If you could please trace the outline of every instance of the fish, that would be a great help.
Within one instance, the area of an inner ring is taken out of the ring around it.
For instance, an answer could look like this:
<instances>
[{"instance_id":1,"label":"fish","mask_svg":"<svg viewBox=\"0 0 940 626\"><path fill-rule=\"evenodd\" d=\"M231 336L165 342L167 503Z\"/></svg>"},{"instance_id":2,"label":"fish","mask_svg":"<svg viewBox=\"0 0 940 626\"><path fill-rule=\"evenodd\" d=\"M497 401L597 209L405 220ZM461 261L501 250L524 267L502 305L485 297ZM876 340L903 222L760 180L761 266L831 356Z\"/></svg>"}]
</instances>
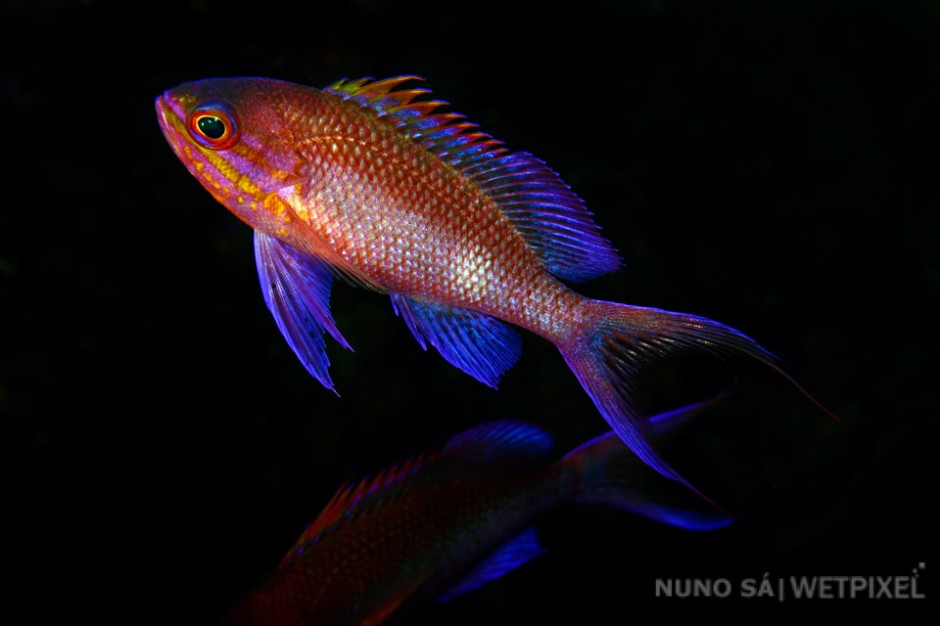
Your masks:
<instances>
[{"instance_id":1,"label":"fish","mask_svg":"<svg viewBox=\"0 0 940 626\"><path fill-rule=\"evenodd\" d=\"M323 89L262 77L209 78L182 84L159 95L155 104L160 129L176 156L214 198L253 229L256 263L264 300L288 344L310 374L334 394L324 334L352 351L331 315L330 298L334 278L387 295L422 349L434 348L451 364L492 388L521 355L520 328L552 342L608 424L641 459L657 471L694 489L651 445L635 389L637 373L651 361L685 348L747 355L769 365L835 418L785 371L779 359L741 331L705 317L601 300L583 295L570 286L620 269L621 259L579 196L543 161L526 152L512 151L425 89L407 85L424 79L406 74L386 79L341 79Z\"/></svg>"},{"instance_id":2,"label":"fish","mask_svg":"<svg viewBox=\"0 0 940 626\"><path fill-rule=\"evenodd\" d=\"M552 435L540 428L520 420L500 420L479 425L451 438L441 447L411 457L362 480L342 486L284 556L275 570L227 613L222 622L225 626L377 625L401 617L430 602L443 602L470 592L522 566L547 551L538 535L537 520L548 512L567 505L584 504L614 507L676 528L699 531L718 530L733 522L734 516L718 513L682 486L664 478L641 462L611 429L572 450L559 459L552 454ZM675 432L677 426L721 399L717 397L652 417L647 423L656 438Z\"/></svg>"}]
</instances>

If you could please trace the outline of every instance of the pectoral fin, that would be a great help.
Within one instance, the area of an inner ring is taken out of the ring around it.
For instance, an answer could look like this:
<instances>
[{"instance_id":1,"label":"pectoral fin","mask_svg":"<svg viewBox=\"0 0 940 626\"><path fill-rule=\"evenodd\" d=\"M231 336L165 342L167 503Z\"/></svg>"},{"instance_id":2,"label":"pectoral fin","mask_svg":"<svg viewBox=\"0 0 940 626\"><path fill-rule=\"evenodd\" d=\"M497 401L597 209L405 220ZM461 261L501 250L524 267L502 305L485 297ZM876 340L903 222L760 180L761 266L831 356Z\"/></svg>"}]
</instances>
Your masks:
<instances>
[{"instance_id":1,"label":"pectoral fin","mask_svg":"<svg viewBox=\"0 0 940 626\"><path fill-rule=\"evenodd\" d=\"M306 369L328 389L335 390L328 371L329 360L326 354L323 333L324 329L345 349L352 349L337 328L329 310L329 302L333 276L332 271L328 265L316 258L302 253L274 237L255 231L255 253L260 282L267 307L272 313L281 332Z\"/></svg>"}]
</instances>

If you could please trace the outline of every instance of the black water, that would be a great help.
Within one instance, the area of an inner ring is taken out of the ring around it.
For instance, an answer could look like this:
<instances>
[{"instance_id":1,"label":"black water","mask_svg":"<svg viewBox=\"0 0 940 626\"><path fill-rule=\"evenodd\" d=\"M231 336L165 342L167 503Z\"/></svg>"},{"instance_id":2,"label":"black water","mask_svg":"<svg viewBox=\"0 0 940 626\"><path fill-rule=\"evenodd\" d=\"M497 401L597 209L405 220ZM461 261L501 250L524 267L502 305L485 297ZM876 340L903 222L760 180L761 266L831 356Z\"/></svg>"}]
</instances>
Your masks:
<instances>
[{"instance_id":1,"label":"black water","mask_svg":"<svg viewBox=\"0 0 940 626\"><path fill-rule=\"evenodd\" d=\"M542 157L582 196L628 264L618 273L579 287L591 296L706 315L742 329L786 361L797 380L848 423L842 429L772 372L752 362L697 357L661 363L642 380L641 400L651 412L704 397L736 383L736 395L688 427L666 457L692 481L740 518L723 532L695 535L606 510L567 510L545 519L541 530L549 555L476 593L421 610L412 623L631 622L652 611L664 617L881 616L908 614L936 597L935 454L938 414L936 304L940 283L936 127L940 73L940 11L930 2L590 2L525 10L514 3L391 3L165 2L129 7L124 2L5 2L0 10L4 206L0 211L0 529L3 568L17 579L0 593L27 606L40 624L62 611L116 623L211 623L270 569L343 480L381 467L484 420L526 418L555 432L562 450L602 431L603 422L551 346L527 336L522 357L495 393L419 349L384 297L339 284L334 291L334 316L356 353L329 346L339 398L322 389L297 363L265 310L253 265L250 231L210 197L175 159L157 128L152 99L177 83L217 75L263 75L323 86L341 77L422 74L436 94L510 146ZM742 581L819 576L911 576L918 564L919 588L928 600L741 598ZM734 585L730 597L656 598L656 581L694 579Z\"/></svg>"}]
</instances>

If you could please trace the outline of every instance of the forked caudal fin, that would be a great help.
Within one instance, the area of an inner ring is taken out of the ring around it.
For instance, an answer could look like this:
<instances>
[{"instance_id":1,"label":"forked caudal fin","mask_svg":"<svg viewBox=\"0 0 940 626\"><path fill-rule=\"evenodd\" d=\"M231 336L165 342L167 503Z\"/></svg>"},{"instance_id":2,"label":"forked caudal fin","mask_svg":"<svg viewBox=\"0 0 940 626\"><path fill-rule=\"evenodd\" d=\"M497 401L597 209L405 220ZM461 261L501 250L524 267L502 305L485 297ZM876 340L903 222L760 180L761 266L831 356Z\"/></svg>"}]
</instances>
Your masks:
<instances>
[{"instance_id":1,"label":"forked caudal fin","mask_svg":"<svg viewBox=\"0 0 940 626\"><path fill-rule=\"evenodd\" d=\"M674 526L692 530L711 530L728 525L735 518L728 514L701 510L701 502L684 486L668 480L644 467L634 454L624 445L615 432L608 431L571 451L560 462L575 470L580 478L576 500L583 503L613 506ZM696 414L720 401L728 393L724 393L709 400L680 408L648 419L650 437L657 441L668 435L677 427Z\"/></svg>"},{"instance_id":2,"label":"forked caudal fin","mask_svg":"<svg viewBox=\"0 0 940 626\"><path fill-rule=\"evenodd\" d=\"M583 387L617 435L647 464L666 477L679 481L706 499L711 501L667 464L649 443L649 425L638 413L633 393L634 380L641 366L652 359L679 350L697 348L713 352L739 352L758 359L781 374L822 409L838 421L837 417L813 398L783 370L777 358L743 333L710 319L662 310L602 301L591 301L584 326L589 330L579 335L579 340L558 346L568 364Z\"/></svg>"}]
</instances>

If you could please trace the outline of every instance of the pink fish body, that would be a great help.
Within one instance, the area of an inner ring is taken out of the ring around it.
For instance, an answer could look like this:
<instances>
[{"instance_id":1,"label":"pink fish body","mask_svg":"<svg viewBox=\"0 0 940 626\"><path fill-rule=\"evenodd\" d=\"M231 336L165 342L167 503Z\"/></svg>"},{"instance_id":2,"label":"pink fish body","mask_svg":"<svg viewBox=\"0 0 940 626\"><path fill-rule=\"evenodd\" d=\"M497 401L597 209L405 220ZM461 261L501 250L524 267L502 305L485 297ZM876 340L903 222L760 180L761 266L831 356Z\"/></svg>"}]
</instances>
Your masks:
<instances>
[{"instance_id":1,"label":"pink fish body","mask_svg":"<svg viewBox=\"0 0 940 626\"><path fill-rule=\"evenodd\" d=\"M651 448L633 401L633 375L650 359L682 347L744 352L780 370L773 356L741 332L706 318L586 298L561 281L579 282L617 269L620 260L578 197L543 162L524 152L511 152L458 114L435 112L444 102L420 99L426 90L398 88L415 77L404 76L376 82L367 79L340 81L322 90L264 78L206 79L165 91L155 102L162 131L178 157L215 198L254 229L257 264L265 300L284 336L309 372L331 390L323 331L348 348L329 311L329 296L334 275L387 294L422 347L434 346L447 361L492 387L516 360L521 348L516 326L533 332L554 343L607 422L642 459L663 474L688 484Z\"/></svg>"},{"instance_id":2,"label":"pink fish body","mask_svg":"<svg viewBox=\"0 0 940 626\"><path fill-rule=\"evenodd\" d=\"M533 525L546 511L571 503L603 504L620 508L666 524L693 530L712 530L729 524L732 517L685 507L685 499L701 504L689 491L664 479L642 465L612 431L580 446L557 461L552 459L550 435L523 422L492 422L458 435L441 448L382 471L373 478L340 489L319 516L301 535L274 573L233 610L224 623L228 626L328 626L377 625L431 600L443 601L474 589L510 571L544 552ZM666 432L708 403L701 403L650 420L654 437Z\"/></svg>"}]
</instances>

